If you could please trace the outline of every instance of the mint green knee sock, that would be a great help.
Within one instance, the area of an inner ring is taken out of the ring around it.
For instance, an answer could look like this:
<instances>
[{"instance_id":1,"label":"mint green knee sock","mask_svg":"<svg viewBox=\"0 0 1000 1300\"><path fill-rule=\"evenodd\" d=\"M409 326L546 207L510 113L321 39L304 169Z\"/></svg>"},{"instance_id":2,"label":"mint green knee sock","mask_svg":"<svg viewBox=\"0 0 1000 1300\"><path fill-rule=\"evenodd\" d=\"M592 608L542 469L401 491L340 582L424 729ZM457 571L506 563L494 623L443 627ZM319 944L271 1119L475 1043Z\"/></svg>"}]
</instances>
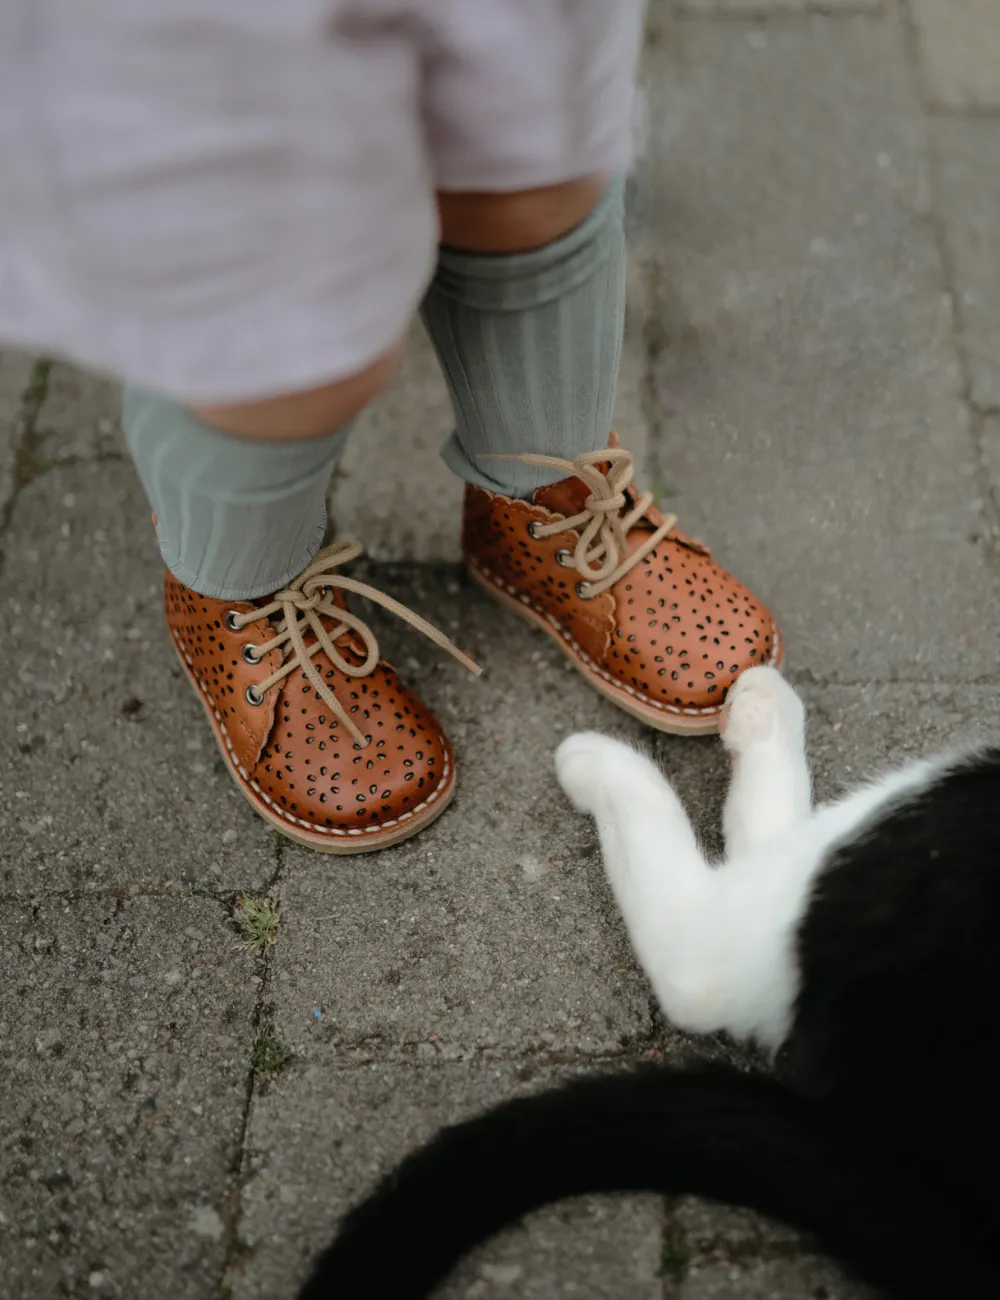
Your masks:
<instances>
[{"instance_id":1,"label":"mint green knee sock","mask_svg":"<svg viewBox=\"0 0 1000 1300\"><path fill-rule=\"evenodd\" d=\"M467 481L514 496L528 496L536 487L559 478L559 473L514 462L482 459L485 454L543 453L566 459L607 446L621 350L626 273L623 182L615 179L583 223L561 239L539 249L511 255L479 254L441 248L436 274L423 303L422 314L451 391L457 425L442 454L448 466Z\"/></svg>"},{"instance_id":2,"label":"mint green knee sock","mask_svg":"<svg viewBox=\"0 0 1000 1300\"><path fill-rule=\"evenodd\" d=\"M224 599L253 599L275 592L302 571L322 546L326 527L326 494L330 478L345 448L348 428L304 441L269 443L235 438L210 427L172 401L130 388L124 396L124 431L141 480L157 518L158 538L164 561L178 579L201 594Z\"/></svg>"}]
</instances>

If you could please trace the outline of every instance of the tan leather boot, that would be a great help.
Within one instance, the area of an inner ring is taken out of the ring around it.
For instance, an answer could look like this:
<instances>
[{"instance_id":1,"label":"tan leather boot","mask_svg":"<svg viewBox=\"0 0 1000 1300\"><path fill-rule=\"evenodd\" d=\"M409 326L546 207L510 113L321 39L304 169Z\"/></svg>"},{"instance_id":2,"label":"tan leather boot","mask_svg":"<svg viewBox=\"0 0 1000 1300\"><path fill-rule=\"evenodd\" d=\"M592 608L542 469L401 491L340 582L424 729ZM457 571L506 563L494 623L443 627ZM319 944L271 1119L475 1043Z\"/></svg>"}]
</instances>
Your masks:
<instances>
[{"instance_id":1,"label":"tan leather boot","mask_svg":"<svg viewBox=\"0 0 1000 1300\"><path fill-rule=\"evenodd\" d=\"M396 613L477 673L478 667L429 624L384 594L339 572L339 567L361 553L357 544L343 542L326 548L289 586L266 601L226 601L201 596L167 573L165 581L165 615L183 666L202 701L226 764L237 784L256 811L287 836L313 848L332 853L358 853L388 847L417 833L440 815L455 793L455 764L449 741L431 712L399 681L393 668L380 659L374 633L347 606L344 590L360 593Z\"/></svg>"},{"instance_id":2,"label":"tan leather boot","mask_svg":"<svg viewBox=\"0 0 1000 1300\"><path fill-rule=\"evenodd\" d=\"M590 683L623 709L661 731L703 734L718 732L725 696L738 675L751 665L780 665L783 649L777 624L765 606L713 560L706 546L686 536L653 506L650 492L639 494L632 486L632 454L618 446L613 434L609 448L568 461L539 456L517 457L520 461L562 469L568 477L535 492L531 501L511 499L471 485L466 492L462 543L470 573L490 594L538 626L555 641Z\"/></svg>"}]
</instances>

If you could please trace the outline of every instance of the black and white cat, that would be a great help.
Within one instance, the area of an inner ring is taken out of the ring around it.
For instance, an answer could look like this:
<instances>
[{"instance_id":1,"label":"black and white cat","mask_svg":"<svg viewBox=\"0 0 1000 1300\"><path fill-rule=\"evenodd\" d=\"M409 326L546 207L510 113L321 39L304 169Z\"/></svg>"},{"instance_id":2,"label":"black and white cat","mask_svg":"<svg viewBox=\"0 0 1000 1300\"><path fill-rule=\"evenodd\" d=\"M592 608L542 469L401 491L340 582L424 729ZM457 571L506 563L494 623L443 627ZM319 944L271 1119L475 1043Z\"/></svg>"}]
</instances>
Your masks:
<instances>
[{"instance_id":1,"label":"black and white cat","mask_svg":"<svg viewBox=\"0 0 1000 1300\"><path fill-rule=\"evenodd\" d=\"M424 1297L468 1249L532 1209L575 1194L615 1190L695 1193L760 1211L810 1233L857 1276L902 1300L1000 1296L1000 749L912 765L831 805L812 809L801 701L776 671L760 668L742 675L731 694L723 741L734 762L724 817L726 860L708 864L678 798L656 767L632 748L595 734L573 735L556 752L558 779L575 805L597 821L606 870L636 952L667 1015L676 1025L702 1034L723 1030L770 1053L777 1076L706 1064L612 1073L511 1102L445 1132L407 1160L345 1222L301 1298Z\"/></svg>"}]
</instances>

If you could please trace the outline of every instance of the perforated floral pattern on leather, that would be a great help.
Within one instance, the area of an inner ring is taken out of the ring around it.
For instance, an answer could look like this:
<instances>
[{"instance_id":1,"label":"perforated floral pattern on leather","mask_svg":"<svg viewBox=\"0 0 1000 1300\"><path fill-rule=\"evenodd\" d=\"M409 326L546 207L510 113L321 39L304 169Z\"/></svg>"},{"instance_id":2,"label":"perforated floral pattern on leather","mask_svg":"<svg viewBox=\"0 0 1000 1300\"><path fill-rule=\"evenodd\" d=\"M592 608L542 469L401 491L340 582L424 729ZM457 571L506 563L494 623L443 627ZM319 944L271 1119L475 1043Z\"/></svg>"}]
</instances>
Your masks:
<instances>
[{"instance_id":1,"label":"perforated floral pattern on leather","mask_svg":"<svg viewBox=\"0 0 1000 1300\"><path fill-rule=\"evenodd\" d=\"M600 661L608 650L615 627L614 618L615 601L609 592L588 601L577 598L575 588L580 575L557 560L556 555L574 544L575 535L568 534L535 541L527 529L532 520L550 521L557 516L522 500L512 500L476 487L467 488L463 526L463 547L467 560L517 598L530 602L534 608L554 616L589 657Z\"/></svg>"},{"instance_id":2,"label":"perforated floral pattern on leather","mask_svg":"<svg viewBox=\"0 0 1000 1300\"><path fill-rule=\"evenodd\" d=\"M273 728L254 775L264 792L278 806L321 827L381 825L422 808L450 770L450 753L433 715L399 681L390 665L382 663L365 679L345 677L329 666L323 674L338 698L372 742L359 751L348 733L337 723L300 670L293 672L282 685Z\"/></svg>"},{"instance_id":3,"label":"perforated floral pattern on leather","mask_svg":"<svg viewBox=\"0 0 1000 1300\"><path fill-rule=\"evenodd\" d=\"M167 573L164 599L168 624L189 673L212 710L223 753L252 800L262 801L273 813L321 836L373 835L417 816L434 802L453 781L454 767L450 746L433 714L399 681L393 668L382 660L367 678L352 677L336 670L322 654L314 658L334 694L371 743L360 750L299 668L266 693L261 706L247 702L246 687L266 679L282 661L274 652L253 666L243 658L243 646L264 643L272 633L264 620L234 633L226 624L227 611L251 611L251 603L219 601L197 595ZM363 662L346 635L336 643L349 662Z\"/></svg>"},{"instance_id":4,"label":"perforated floral pattern on leather","mask_svg":"<svg viewBox=\"0 0 1000 1300\"><path fill-rule=\"evenodd\" d=\"M776 630L771 614L751 592L712 560L703 545L674 532L602 596L589 600L577 594L575 570L557 562L556 552L572 550L579 534L574 531L536 542L527 531L532 519L547 524L560 517L541 502L554 502L568 511L580 509L576 483L564 504L564 482L538 492L533 502L513 501L478 488L467 489L464 534L466 559L479 573L564 630L563 647L582 658L604 677L657 708L687 713L718 712L735 677L749 666L774 660ZM640 523L628 537L631 545L650 533ZM599 623L606 629L603 639L588 631Z\"/></svg>"},{"instance_id":5,"label":"perforated floral pattern on leather","mask_svg":"<svg viewBox=\"0 0 1000 1300\"><path fill-rule=\"evenodd\" d=\"M267 622L254 623L236 633L226 626L226 617L229 611L247 612L254 607L248 602L226 602L199 595L167 573L164 586L165 610L168 626L195 682L211 704L226 732L238 763L252 770L270 728L274 702L267 699L263 705L251 709L245 698L246 687L265 678L280 661L277 655L268 656L257 665L251 665L243 657L243 647L268 638Z\"/></svg>"}]
</instances>

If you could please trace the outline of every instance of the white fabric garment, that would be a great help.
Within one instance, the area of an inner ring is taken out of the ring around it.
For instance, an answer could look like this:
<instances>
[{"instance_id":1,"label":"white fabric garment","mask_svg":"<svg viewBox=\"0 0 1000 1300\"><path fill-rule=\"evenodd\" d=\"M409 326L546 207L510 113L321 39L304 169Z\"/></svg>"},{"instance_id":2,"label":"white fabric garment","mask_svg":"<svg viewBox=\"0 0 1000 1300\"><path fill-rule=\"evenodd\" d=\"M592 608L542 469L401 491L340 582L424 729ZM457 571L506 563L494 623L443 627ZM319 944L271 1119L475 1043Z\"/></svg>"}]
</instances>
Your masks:
<instances>
[{"instance_id":1,"label":"white fabric garment","mask_svg":"<svg viewBox=\"0 0 1000 1300\"><path fill-rule=\"evenodd\" d=\"M361 370L403 335L435 266L437 235L435 189L513 191L628 165L634 74L643 23L644 0L3 0L0 4L0 342L56 354L190 403L238 401L314 386Z\"/></svg>"}]
</instances>

